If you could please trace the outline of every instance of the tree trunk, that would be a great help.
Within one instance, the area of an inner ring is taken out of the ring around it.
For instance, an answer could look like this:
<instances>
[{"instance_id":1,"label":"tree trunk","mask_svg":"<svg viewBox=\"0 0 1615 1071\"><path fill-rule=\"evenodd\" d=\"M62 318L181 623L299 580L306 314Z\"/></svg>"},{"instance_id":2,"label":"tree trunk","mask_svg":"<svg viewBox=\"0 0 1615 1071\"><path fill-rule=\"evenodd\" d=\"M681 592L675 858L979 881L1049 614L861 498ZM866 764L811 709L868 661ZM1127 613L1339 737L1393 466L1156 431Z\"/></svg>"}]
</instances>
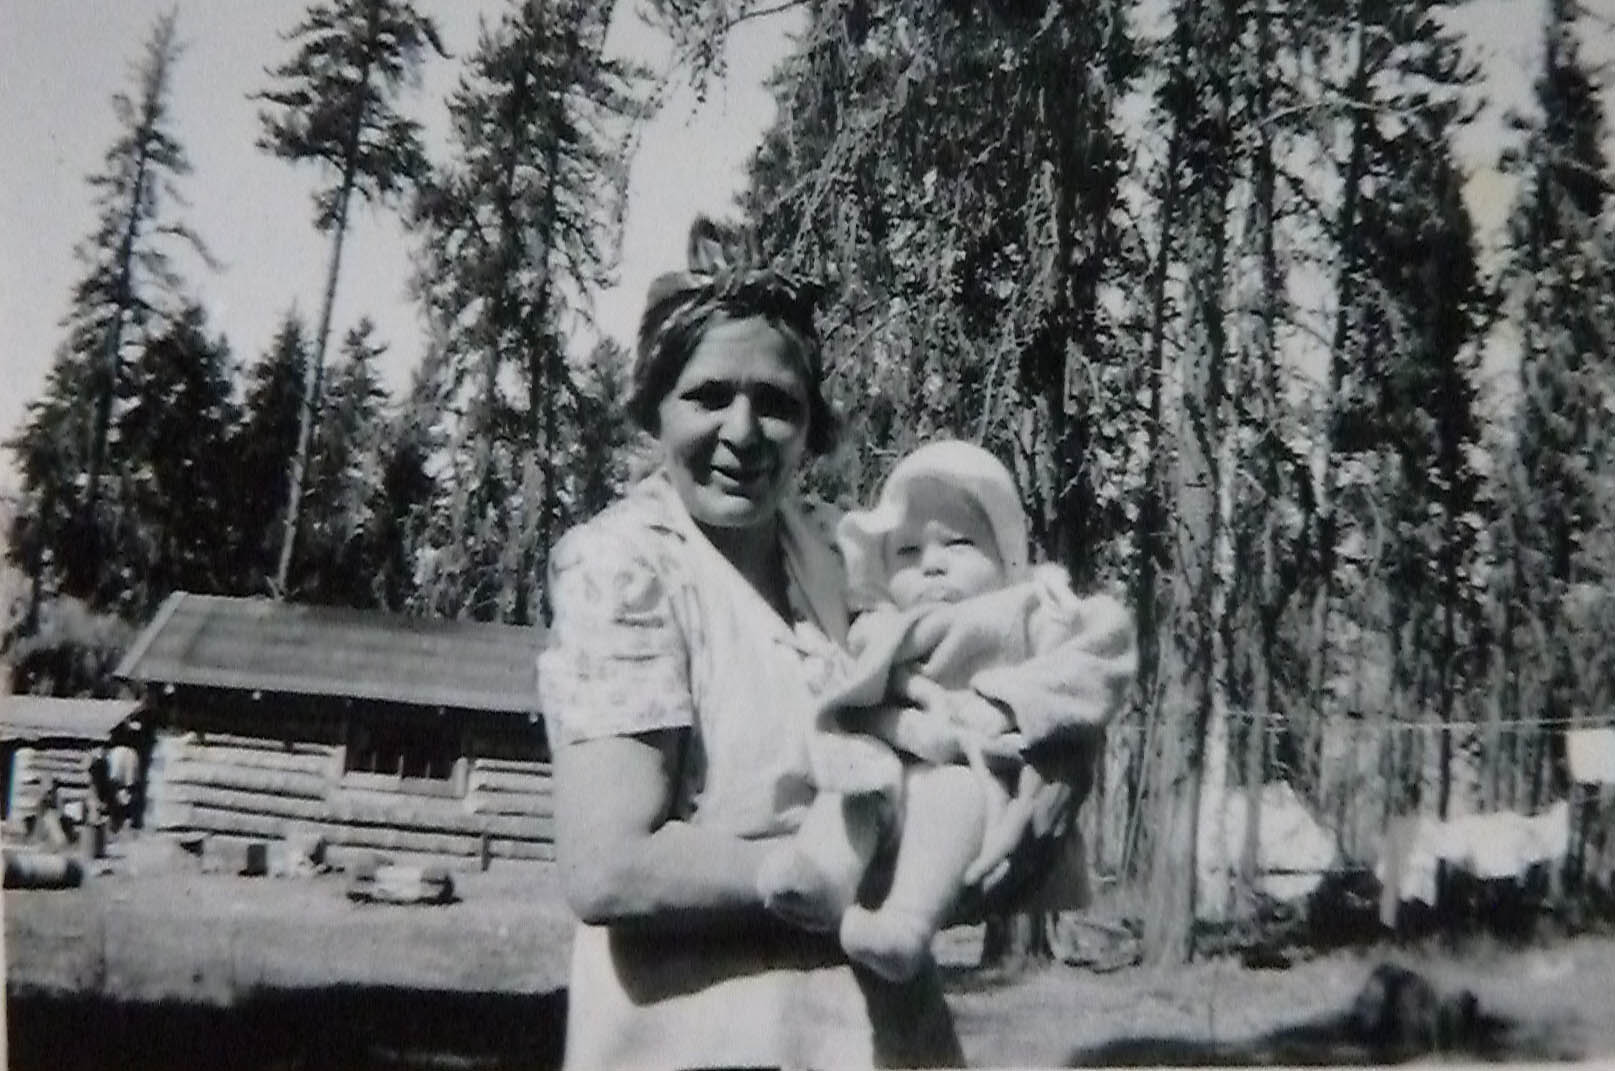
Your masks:
<instances>
[{"instance_id":1,"label":"tree trunk","mask_svg":"<svg viewBox=\"0 0 1615 1071\"><path fill-rule=\"evenodd\" d=\"M1136 614L1139 651L1137 701L1141 731L1140 745L1129 768L1127 809L1122 856L1127 877L1132 877L1139 850L1138 838L1143 829L1142 814L1153 787L1150 775L1153 750L1152 730L1160 713L1159 693L1162 635L1160 576L1169 556L1164 461L1167 456L1167 437L1163 428L1166 326L1169 313L1166 288L1172 257L1181 183L1180 169L1183 134L1180 123L1172 124L1159 202L1160 221L1158 245L1150 272L1149 293L1151 312L1148 358L1146 369L1148 397L1145 472L1134 536L1137 571L1133 600ZM1178 77L1186 68L1186 39L1180 36L1176 59Z\"/></svg>"},{"instance_id":2,"label":"tree trunk","mask_svg":"<svg viewBox=\"0 0 1615 1071\"><path fill-rule=\"evenodd\" d=\"M1196 898L1196 840L1201 799L1204 724L1210 711L1183 710L1182 726L1192 739L1175 732L1163 733L1153 809L1158 821L1145 905L1143 961L1156 967L1187 963L1193 952L1193 928ZM1185 694L1175 697L1178 706L1195 701Z\"/></svg>"},{"instance_id":3,"label":"tree trunk","mask_svg":"<svg viewBox=\"0 0 1615 1071\"><path fill-rule=\"evenodd\" d=\"M1158 965L1186 962L1192 956L1198 816L1205 762L1223 762L1223 755L1207 756L1204 749L1214 701L1218 590L1215 553L1221 536L1219 454L1223 430L1225 336L1223 289L1225 285L1227 196L1231 180L1228 65L1234 40L1235 0L1190 5L1193 41L1207 71L1199 98L1187 104L1192 139L1188 236L1185 247L1191 336L1183 352L1183 397L1177 418L1176 539L1174 550L1175 640L1168 649L1167 700L1163 712L1156 849L1153 853L1144 938L1145 961Z\"/></svg>"},{"instance_id":4,"label":"tree trunk","mask_svg":"<svg viewBox=\"0 0 1615 1071\"><path fill-rule=\"evenodd\" d=\"M101 552L100 526L98 518L101 481L109 437L113 406L121 373L121 350L124 321L133 303L133 259L147 177L149 157L148 140L143 138L137 160L135 187L129 206L127 224L119 244L112 322L108 325L104 356L95 383L94 411L84 500L79 515L80 536L77 549L79 559L67 574L69 592L90 600L98 586ZM153 101L147 100L148 115Z\"/></svg>"},{"instance_id":5,"label":"tree trunk","mask_svg":"<svg viewBox=\"0 0 1615 1071\"><path fill-rule=\"evenodd\" d=\"M1256 326L1256 393L1264 426L1257 429L1259 482L1262 489L1257 618L1259 632L1256 655L1252 661L1251 706L1246 753L1247 819L1241 857L1243 908L1247 915L1255 910L1260 889L1262 797L1265 784L1267 723L1276 706L1273 669L1278 659L1278 626L1284 598L1277 573L1281 550L1275 512L1282 499L1278 445L1282 440L1280 425L1283 401L1278 380L1276 326L1284 283L1277 261L1275 227L1276 168L1270 123L1273 53L1270 9L1264 4L1257 13L1256 110L1260 133L1255 164L1254 213L1262 275L1261 297Z\"/></svg>"},{"instance_id":6,"label":"tree trunk","mask_svg":"<svg viewBox=\"0 0 1615 1071\"><path fill-rule=\"evenodd\" d=\"M289 595L289 581L307 475L313 431L321 401L324 363L343 248L352 180L351 175L345 180L332 241L315 349L306 367L299 415L298 432L288 474L288 490L282 539L271 594L282 601Z\"/></svg>"}]
</instances>

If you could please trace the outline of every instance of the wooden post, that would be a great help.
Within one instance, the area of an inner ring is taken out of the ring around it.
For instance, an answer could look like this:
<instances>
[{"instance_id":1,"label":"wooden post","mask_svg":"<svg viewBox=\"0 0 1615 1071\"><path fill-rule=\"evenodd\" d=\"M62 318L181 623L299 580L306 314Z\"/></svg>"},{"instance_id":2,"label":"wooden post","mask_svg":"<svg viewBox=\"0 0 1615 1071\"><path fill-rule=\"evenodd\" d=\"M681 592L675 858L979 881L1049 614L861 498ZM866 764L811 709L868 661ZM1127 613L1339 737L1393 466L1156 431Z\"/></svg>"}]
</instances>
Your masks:
<instances>
[{"instance_id":1,"label":"wooden post","mask_svg":"<svg viewBox=\"0 0 1615 1071\"><path fill-rule=\"evenodd\" d=\"M1379 914L1381 926L1394 932L1398 918L1401 892L1401 882L1406 840L1404 832L1407 820L1399 815L1392 815L1387 825L1381 848L1384 877L1381 890Z\"/></svg>"}]
</instances>

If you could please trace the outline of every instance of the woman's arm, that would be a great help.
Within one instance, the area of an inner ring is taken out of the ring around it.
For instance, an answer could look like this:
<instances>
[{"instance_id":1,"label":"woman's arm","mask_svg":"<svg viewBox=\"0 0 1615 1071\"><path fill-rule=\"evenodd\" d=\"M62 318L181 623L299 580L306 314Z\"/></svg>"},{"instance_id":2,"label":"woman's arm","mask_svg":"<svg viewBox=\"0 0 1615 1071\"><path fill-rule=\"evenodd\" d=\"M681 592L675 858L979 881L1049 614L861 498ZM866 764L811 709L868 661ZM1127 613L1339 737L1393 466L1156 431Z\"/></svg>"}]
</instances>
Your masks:
<instances>
[{"instance_id":1,"label":"woman's arm","mask_svg":"<svg viewBox=\"0 0 1615 1071\"><path fill-rule=\"evenodd\" d=\"M554 760L556 844L564 891L575 913L587 924L621 926L650 925L659 930L741 925L766 919L756 887L757 871L772 840L749 840L670 818L684 730L660 730L640 734L584 740L559 747Z\"/></svg>"}]
</instances>

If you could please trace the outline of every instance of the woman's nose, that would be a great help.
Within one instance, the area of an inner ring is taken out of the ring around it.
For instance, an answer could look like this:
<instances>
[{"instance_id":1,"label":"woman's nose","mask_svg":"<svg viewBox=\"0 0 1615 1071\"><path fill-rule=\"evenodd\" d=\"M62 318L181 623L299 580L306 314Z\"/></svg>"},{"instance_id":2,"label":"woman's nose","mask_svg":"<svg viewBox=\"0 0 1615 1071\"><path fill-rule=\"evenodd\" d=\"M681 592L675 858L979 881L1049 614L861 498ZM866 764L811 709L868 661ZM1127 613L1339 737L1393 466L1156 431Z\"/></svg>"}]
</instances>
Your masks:
<instances>
[{"instance_id":1,"label":"woman's nose","mask_svg":"<svg viewBox=\"0 0 1615 1071\"><path fill-rule=\"evenodd\" d=\"M757 436L759 427L751 401L744 393L737 393L724 411L720 431L721 436L729 443L747 443Z\"/></svg>"},{"instance_id":2,"label":"woman's nose","mask_svg":"<svg viewBox=\"0 0 1615 1071\"><path fill-rule=\"evenodd\" d=\"M941 546L935 543L926 545L922 551L921 560L921 568L924 573L930 575L940 574L945 569L945 553Z\"/></svg>"}]
</instances>

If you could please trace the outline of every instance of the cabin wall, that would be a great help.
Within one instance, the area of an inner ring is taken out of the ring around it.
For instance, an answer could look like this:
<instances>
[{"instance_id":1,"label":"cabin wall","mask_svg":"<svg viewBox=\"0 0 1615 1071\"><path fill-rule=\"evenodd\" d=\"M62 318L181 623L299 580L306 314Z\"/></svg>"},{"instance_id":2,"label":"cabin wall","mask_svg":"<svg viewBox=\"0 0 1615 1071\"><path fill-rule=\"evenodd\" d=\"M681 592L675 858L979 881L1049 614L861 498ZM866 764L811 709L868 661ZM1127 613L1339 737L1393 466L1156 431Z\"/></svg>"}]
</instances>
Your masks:
<instances>
[{"instance_id":1,"label":"cabin wall","mask_svg":"<svg viewBox=\"0 0 1615 1071\"><path fill-rule=\"evenodd\" d=\"M10 769L5 817L19 819L33 814L39 801L45 777L49 777L58 789L57 798L59 808L74 803L84 804L93 793L89 769L96 745L85 741L47 741L24 744L6 744L3 759Z\"/></svg>"},{"instance_id":2,"label":"cabin wall","mask_svg":"<svg viewBox=\"0 0 1615 1071\"><path fill-rule=\"evenodd\" d=\"M334 850L357 849L454 859L479 858L485 846L492 857L535 860L553 860L550 764L540 731L516 716L448 714L461 746L449 779L428 780L347 770L348 718L375 715L354 704L339 704L324 716L306 706L285 710L257 700L247 717L229 717L216 700L201 706L168 707L155 743L149 775L147 827L171 832L200 831L230 836L270 839L318 833Z\"/></svg>"}]
</instances>

